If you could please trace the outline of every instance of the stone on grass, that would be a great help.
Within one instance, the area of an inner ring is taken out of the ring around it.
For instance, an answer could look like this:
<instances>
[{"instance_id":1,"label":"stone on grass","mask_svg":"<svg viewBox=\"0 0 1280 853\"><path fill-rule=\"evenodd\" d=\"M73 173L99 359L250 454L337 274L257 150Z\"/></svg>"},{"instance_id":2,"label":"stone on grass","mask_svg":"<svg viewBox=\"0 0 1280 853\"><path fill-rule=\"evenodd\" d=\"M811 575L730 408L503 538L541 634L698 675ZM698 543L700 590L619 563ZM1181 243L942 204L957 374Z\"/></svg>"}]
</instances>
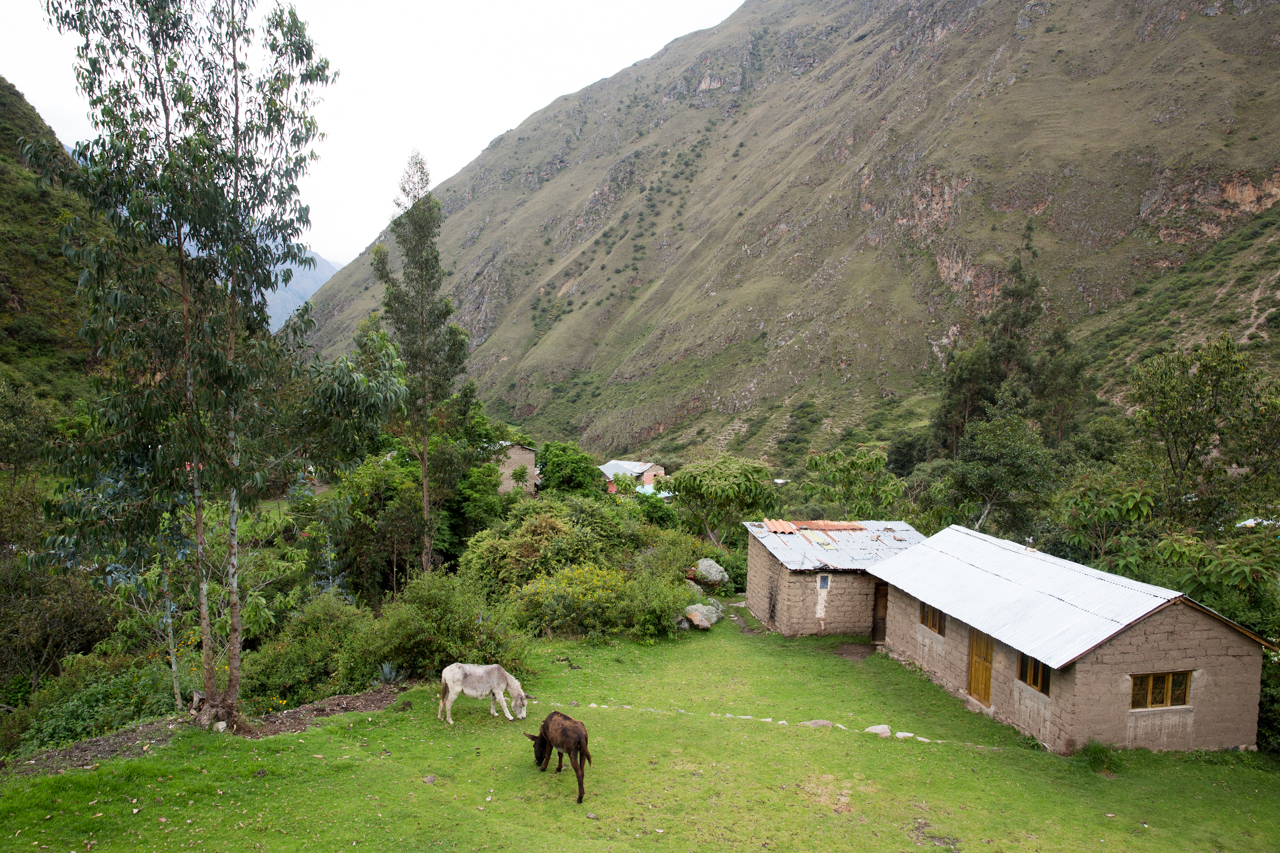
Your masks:
<instances>
[{"instance_id":1,"label":"stone on grass","mask_svg":"<svg viewBox=\"0 0 1280 853\"><path fill-rule=\"evenodd\" d=\"M677 619L676 624L677 630L688 631L691 627L690 620L682 616Z\"/></svg>"},{"instance_id":2,"label":"stone on grass","mask_svg":"<svg viewBox=\"0 0 1280 853\"><path fill-rule=\"evenodd\" d=\"M712 559L704 558L698 561L694 570L698 580L702 582L713 586L728 583L730 579L725 569Z\"/></svg>"},{"instance_id":3,"label":"stone on grass","mask_svg":"<svg viewBox=\"0 0 1280 853\"><path fill-rule=\"evenodd\" d=\"M702 588L694 581L690 579L686 579L685 582L690 591L700 596L702 593Z\"/></svg>"},{"instance_id":4,"label":"stone on grass","mask_svg":"<svg viewBox=\"0 0 1280 853\"><path fill-rule=\"evenodd\" d=\"M425 777L422 780L425 784L432 785L436 782L436 775L429 775Z\"/></svg>"},{"instance_id":5,"label":"stone on grass","mask_svg":"<svg viewBox=\"0 0 1280 853\"><path fill-rule=\"evenodd\" d=\"M869 727L864 730L865 733L872 733L884 738L890 737L891 733L891 730L889 725L882 724Z\"/></svg>"},{"instance_id":6,"label":"stone on grass","mask_svg":"<svg viewBox=\"0 0 1280 853\"><path fill-rule=\"evenodd\" d=\"M909 739L914 737L914 733L901 731L896 734L897 739Z\"/></svg>"},{"instance_id":7,"label":"stone on grass","mask_svg":"<svg viewBox=\"0 0 1280 853\"><path fill-rule=\"evenodd\" d=\"M924 737L918 736L917 735L916 739L921 742L926 743L931 743L930 739Z\"/></svg>"},{"instance_id":8,"label":"stone on grass","mask_svg":"<svg viewBox=\"0 0 1280 853\"><path fill-rule=\"evenodd\" d=\"M801 725L815 728L822 727L832 727L832 722L825 720L812 720L810 721L806 721L797 725Z\"/></svg>"},{"instance_id":9,"label":"stone on grass","mask_svg":"<svg viewBox=\"0 0 1280 853\"><path fill-rule=\"evenodd\" d=\"M716 622L720 620L720 614L711 607L704 605L690 605L685 610L684 615L690 622L692 626L704 630L708 630Z\"/></svg>"}]
</instances>

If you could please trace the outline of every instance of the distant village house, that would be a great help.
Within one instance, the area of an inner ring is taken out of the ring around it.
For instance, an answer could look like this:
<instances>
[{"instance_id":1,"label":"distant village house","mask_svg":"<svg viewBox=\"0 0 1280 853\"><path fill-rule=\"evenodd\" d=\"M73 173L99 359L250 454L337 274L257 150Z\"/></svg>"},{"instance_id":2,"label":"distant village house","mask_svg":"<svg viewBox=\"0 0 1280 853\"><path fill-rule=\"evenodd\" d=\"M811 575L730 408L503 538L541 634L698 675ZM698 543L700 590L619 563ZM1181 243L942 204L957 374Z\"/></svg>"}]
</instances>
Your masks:
<instances>
[{"instance_id":1,"label":"distant village house","mask_svg":"<svg viewBox=\"0 0 1280 853\"><path fill-rule=\"evenodd\" d=\"M666 475L664 467L655 463L620 460L612 460L604 465L598 466L605 476L607 481L607 491L611 494L616 493L617 487L613 479L616 474L626 474L635 478L637 482L637 486L652 493L655 478Z\"/></svg>"},{"instance_id":2,"label":"distant village house","mask_svg":"<svg viewBox=\"0 0 1280 853\"><path fill-rule=\"evenodd\" d=\"M522 488L526 495L532 495L536 492L539 478L535 462L535 449L521 444L504 442L506 455L498 461L501 477L499 494L506 494L517 488ZM519 484L512 477L512 473L523 466L525 473L525 483Z\"/></svg>"}]
</instances>

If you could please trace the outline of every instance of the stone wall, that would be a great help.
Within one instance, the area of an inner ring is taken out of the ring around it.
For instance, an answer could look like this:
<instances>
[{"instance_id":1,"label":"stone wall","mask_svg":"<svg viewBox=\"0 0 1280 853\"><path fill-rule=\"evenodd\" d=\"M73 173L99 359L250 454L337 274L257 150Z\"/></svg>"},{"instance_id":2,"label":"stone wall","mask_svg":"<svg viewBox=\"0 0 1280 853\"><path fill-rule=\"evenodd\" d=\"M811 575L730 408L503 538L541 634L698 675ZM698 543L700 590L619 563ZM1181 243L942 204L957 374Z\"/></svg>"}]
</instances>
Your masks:
<instances>
[{"instance_id":1,"label":"stone wall","mask_svg":"<svg viewBox=\"0 0 1280 853\"><path fill-rule=\"evenodd\" d=\"M1260 644L1218 619L1190 605L1176 602L1135 624L1076 662L1079 698L1073 734L1078 747L1092 738L1106 743L1159 750L1219 749L1237 747L1255 749L1263 649ZM1192 671L1187 707L1131 710L1131 675Z\"/></svg>"},{"instance_id":2,"label":"stone wall","mask_svg":"<svg viewBox=\"0 0 1280 853\"><path fill-rule=\"evenodd\" d=\"M528 478L523 488L527 495L533 495L535 491L535 485L538 478L535 460L535 453L532 449L521 445L514 444L508 445L506 458L497 460L502 479L499 488L499 494L506 494L519 486L511 479L511 473L518 467L522 465L526 466Z\"/></svg>"},{"instance_id":3,"label":"stone wall","mask_svg":"<svg viewBox=\"0 0 1280 853\"><path fill-rule=\"evenodd\" d=\"M920 623L920 601L891 585L886 631L886 649L893 657L919 665L938 685L966 700L969 708L1011 725L1057 752L1069 754L1092 739L1125 747L1173 750L1255 747L1262 658L1261 646L1230 626L1190 606L1177 603L1142 620L1069 666L1051 672L1048 696L1018 680L1018 651L996 639L994 643L990 707L986 707L969 695L969 657L971 626L948 615L943 636ZM1130 710L1131 674L1193 671L1188 707Z\"/></svg>"},{"instance_id":4,"label":"stone wall","mask_svg":"<svg viewBox=\"0 0 1280 853\"><path fill-rule=\"evenodd\" d=\"M793 572L788 570L753 536L749 536L747 600L748 608L757 619L785 636L820 634L851 634L870 636L873 620L875 579L861 572ZM819 590L819 579L822 574L830 578L827 590Z\"/></svg>"}]
</instances>

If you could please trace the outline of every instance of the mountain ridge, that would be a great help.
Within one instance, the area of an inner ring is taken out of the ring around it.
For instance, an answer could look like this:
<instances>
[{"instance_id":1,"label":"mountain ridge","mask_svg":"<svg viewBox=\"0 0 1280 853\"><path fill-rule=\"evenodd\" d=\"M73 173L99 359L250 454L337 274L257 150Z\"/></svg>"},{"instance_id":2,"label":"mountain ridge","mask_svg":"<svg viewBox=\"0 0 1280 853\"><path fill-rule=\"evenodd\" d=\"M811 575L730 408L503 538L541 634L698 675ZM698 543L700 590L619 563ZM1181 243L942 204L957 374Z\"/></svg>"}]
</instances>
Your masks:
<instances>
[{"instance_id":1,"label":"mountain ridge","mask_svg":"<svg viewBox=\"0 0 1280 853\"><path fill-rule=\"evenodd\" d=\"M656 446L766 450L794 397L813 398L828 415L827 432L863 426L891 400L907 424L926 418L941 353L990 304L1016 254L1043 280L1049 317L1087 332L1132 298L1135 288L1183 262L1280 198L1280 95L1273 66L1280 57L1280 8L1273 4L1207 5L1180 3L778 2L753 0L720 25L673 41L650 58L552 103L494 141L468 166L435 190L448 215L440 240L460 321L474 336L470 371L492 409L539 437L575 437L602 454ZM318 344L332 354L346 346L357 322L381 301L364 253L317 293Z\"/></svg>"}]
</instances>

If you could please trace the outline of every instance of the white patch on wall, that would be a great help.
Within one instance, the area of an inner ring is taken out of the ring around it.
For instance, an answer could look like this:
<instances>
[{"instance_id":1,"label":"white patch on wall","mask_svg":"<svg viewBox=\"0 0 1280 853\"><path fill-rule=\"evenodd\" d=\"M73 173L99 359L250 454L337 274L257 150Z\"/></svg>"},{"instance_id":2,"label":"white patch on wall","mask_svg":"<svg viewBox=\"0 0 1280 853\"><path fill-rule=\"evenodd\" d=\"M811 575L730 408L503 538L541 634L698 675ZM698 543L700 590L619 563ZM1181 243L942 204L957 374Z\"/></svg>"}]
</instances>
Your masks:
<instances>
[{"instance_id":1,"label":"white patch on wall","mask_svg":"<svg viewBox=\"0 0 1280 853\"><path fill-rule=\"evenodd\" d=\"M816 580L817 586L817 602L815 612L815 616L819 623L819 633L825 633L825 612L830 583L831 575L823 574L818 576Z\"/></svg>"}]
</instances>

